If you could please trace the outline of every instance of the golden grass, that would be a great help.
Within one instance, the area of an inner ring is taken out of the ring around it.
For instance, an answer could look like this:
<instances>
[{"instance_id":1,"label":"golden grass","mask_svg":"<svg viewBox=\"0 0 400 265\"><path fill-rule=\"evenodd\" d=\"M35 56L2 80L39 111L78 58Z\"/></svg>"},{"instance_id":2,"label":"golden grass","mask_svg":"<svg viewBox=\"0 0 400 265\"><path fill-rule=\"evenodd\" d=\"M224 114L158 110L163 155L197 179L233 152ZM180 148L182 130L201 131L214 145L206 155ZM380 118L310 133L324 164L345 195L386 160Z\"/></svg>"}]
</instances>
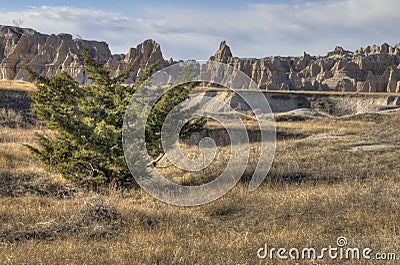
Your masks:
<instances>
[{"instance_id":1,"label":"golden grass","mask_svg":"<svg viewBox=\"0 0 400 265\"><path fill-rule=\"evenodd\" d=\"M209 204L196 207L175 207L156 200L141 190L123 191L113 189L97 194L78 189L69 183L60 181L58 176L42 168L37 160L21 144L33 143L35 129L13 129L0 127L0 180L18 190L0 189L0 264L249 264L296 264L297 261L261 260L257 257L257 250L266 243L272 247L298 248L307 247L321 248L336 244L336 239L340 236L347 237L350 247L370 248L380 252L395 252L400 259L400 167L398 151L400 136L398 132L400 112L394 112L386 115L363 115L344 119L314 118L304 121L277 123L278 134L284 130L286 136L278 141L276 155L270 173L259 189L249 193L246 180L241 182L225 196ZM221 165L215 162L205 174L190 174L170 168L163 169L172 179L189 184L216 176ZM384 143L388 145L388 149L366 152L353 152L351 146ZM297 262L301 264L340 264L345 262L324 259L316 262L308 260ZM354 260L344 264L378 264L380 263ZM229 158L223 147L218 154L225 160ZM196 152L195 148L188 148L186 152ZM257 148L255 144L253 150L256 158ZM398 264L393 261L379 264ZM178 178L185 175L185 181Z\"/></svg>"},{"instance_id":2,"label":"golden grass","mask_svg":"<svg viewBox=\"0 0 400 265\"><path fill-rule=\"evenodd\" d=\"M26 91L32 91L36 88L34 84L29 82L21 81L17 81L4 80L0 81L0 88L5 89L19 90Z\"/></svg>"},{"instance_id":3,"label":"golden grass","mask_svg":"<svg viewBox=\"0 0 400 265\"><path fill-rule=\"evenodd\" d=\"M31 196L13 199L7 198L2 199L0 210L3 226L0 235L7 241L0 247L1 251L0 262L22 263L34 260L37 263L75 263L92 264L96 263L141 264L225 264L230 263L257 264L256 250L266 243L275 246L289 247L312 246L316 248L322 248L335 243L337 236L346 236L353 246L370 247L380 251L399 251L399 221L398 202L400 198L399 183L392 180L365 182L350 181L335 185L322 184L315 186L306 185L279 187L265 186L255 192L249 193L244 184L240 184L224 197L208 205L192 208L183 208L171 206L154 200L147 195L131 194L125 198L119 194L112 194L103 198L116 207L121 215L116 226L101 220L86 223L84 217L87 194L64 200Z\"/></svg>"}]
</instances>

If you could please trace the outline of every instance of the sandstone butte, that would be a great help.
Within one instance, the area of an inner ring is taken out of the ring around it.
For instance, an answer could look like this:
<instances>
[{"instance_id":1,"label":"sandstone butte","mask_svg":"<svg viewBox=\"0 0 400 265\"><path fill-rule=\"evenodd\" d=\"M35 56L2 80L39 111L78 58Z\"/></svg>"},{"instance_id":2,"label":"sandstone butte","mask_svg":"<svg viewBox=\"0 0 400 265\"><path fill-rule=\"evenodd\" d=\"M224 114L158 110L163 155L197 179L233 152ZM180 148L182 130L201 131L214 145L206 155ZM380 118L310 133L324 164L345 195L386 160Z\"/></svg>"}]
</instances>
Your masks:
<instances>
[{"instance_id":1,"label":"sandstone butte","mask_svg":"<svg viewBox=\"0 0 400 265\"><path fill-rule=\"evenodd\" d=\"M386 43L380 46L374 45L359 49L354 52L348 51L339 46L324 56L313 56L304 52L303 56L293 57L273 56L259 59L255 58L238 58L233 56L229 46L223 40L215 55L211 56L209 60L226 63L232 65L245 73L253 79L261 89L270 90L285 90L363 92L400 93L400 43L393 47ZM43 76L52 76L62 71L66 71L81 84L88 82L84 69L81 53L83 45L89 49L90 55L106 66L112 76L118 75L136 58L137 69L126 82L131 84L137 77L139 73L159 60L158 69L176 63L173 59L165 60L159 44L152 40L147 40L133 48L130 48L127 54L112 54L106 42L92 41L74 38L69 34L48 35L40 33L32 29L7 26L0 26L0 80L28 80L23 67L28 66L36 72Z\"/></svg>"}]
</instances>

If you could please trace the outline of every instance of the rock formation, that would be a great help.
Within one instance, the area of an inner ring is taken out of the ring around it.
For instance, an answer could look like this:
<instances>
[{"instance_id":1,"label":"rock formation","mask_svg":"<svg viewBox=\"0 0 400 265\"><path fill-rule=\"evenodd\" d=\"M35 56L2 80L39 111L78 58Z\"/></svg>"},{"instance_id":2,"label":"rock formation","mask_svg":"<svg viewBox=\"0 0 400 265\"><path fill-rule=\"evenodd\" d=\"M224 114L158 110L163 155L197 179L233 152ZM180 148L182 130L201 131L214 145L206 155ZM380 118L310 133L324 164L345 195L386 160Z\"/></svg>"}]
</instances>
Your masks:
<instances>
[{"instance_id":1,"label":"rock formation","mask_svg":"<svg viewBox=\"0 0 400 265\"><path fill-rule=\"evenodd\" d=\"M336 47L334 51L330 52L325 56L312 56L304 52L303 56L297 57L282 57L278 56L259 59L249 58L241 58L233 57L229 46L223 41L215 55L210 57L209 61L214 61L226 63L235 67L242 71L252 78L261 89L270 90L290 90L323 91L362 92L383 92L400 93L400 43L393 47L385 43L380 47L375 45L371 47L361 48L355 52L346 51L341 47Z\"/></svg>"},{"instance_id":2,"label":"rock formation","mask_svg":"<svg viewBox=\"0 0 400 265\"><path fill-rule=\"evenodd\" d=\"M27 80L26 72L23 67L28 66L34 71L43 76L53 76L62 71L65 71L81 84L89 82L85 73L81 54L83 45L89 50L89 54L100 63L104 63L112 76L115 76L122 72L132 61L136 59L136 70L132 73L131 78L126 82L133 82L139 73L152 64L160 60L159 68L163 67L171 63L164 60L161 51L159 44L151 40L147 40L140 44L135 48L131 48L127 54L112 55L107 42L90 41L79 39L73 39L70 34L49 35L41 34L34 30L30 29L7 26L0 26L0 80Z\"/></svg>"},{"instance_id":3,"label":"rock formation","mask_svg":"<svg viewBox=\"0 0 400 265\"><path fill-rule=\"evenodd\" d=\"M400 93L400 43L393 47L386 43L380 46L369 46L353 52L337 47L325 56L312 56L306 53L299 57L285 57L277 56L258 59L252 58L234 58L228 45L223 41L215 55L210 57L210 61L226 63L237 68L252 78L261 89L268 90L342 91L347 92L381 92ZM127 81L129 83L133 82L140 73L150 65L160 60L159 69L174 63L172 59L167 61L163 59L160 45L152 40L147 40L131 49L125 54L112 55L107 43L103 42L74 39L68 34L50 35L42 34L34 30L9 26L0 26L0 80L28 80L23 67L28 66L41 75L49 77L62 71L66 71L81 84L89 82L85 73L81 54L83 45L89 49L90 55L100 63L104 63L112 76L120 74L132 61L136 60L136 69ZM217 82L219 72L214 73ZM234 81L236 77L229 77ZM210 74L213 75L213 71L209 70Z\"/></svg>"}]
</instances>

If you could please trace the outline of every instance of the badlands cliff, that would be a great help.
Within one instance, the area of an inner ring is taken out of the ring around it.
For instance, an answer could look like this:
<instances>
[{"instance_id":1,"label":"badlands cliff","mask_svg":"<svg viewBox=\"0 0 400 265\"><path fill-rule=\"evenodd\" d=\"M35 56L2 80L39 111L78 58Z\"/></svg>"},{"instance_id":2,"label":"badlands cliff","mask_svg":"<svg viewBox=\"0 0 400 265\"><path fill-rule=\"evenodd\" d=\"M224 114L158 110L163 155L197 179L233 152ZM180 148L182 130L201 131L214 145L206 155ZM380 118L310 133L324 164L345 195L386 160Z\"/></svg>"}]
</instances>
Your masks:
<instances>
[{"instance_id":1,"label":"badlands cliff","mask_svg":"<svg viewBox=\"0 0 400 265\"><path fill-rule=\"evenodd\" d=\"M229 46L223 41L215 55L211 56L210 60L229 64L243 71L255 81L261 89L274 90L336 91L351 92L379 92L400 93L400 43L393 47L385 43L381 46L375 46L365 48L361 48L354 52L347 51L340 47L336 47L334 51L330 52L325 56L312 56L306 53L300 57L282 57L278 56L259 59L249 58L241 58L233 57Z\"/></svg>"},{"instance_id":2,"label":"badlands cliff","mask_svg":"<svg viewBox=\"0 0 400 265\"><path fill-rule=\"evenodd\" d=\"M30 29L7 26L0 26L0 80L26 80L27 78L24 67L28 66L33 70L43 76L52 76L62 71L66 71L81 84L88 82L83 65L83 59L81 55L83 45L88 48L91 56L97 59L99 63L104 63L112 76L115 76L122 71L137 57L137 70L133 73L131 79L127 82L132 82L140 72L160 59L161 61L158 67L163 67L169 64L162 56L160 45L151 40L147 40L140 44L135 48L131 48L126 55L122 54L112 55L107 43L103 42L74 39L68 34L50 35L42 34L34 30Z\"/></svg>"},{"instance_id":3,"label":"badlands cliff","mask_svg":"<svg viewBox=\"0 0 400 265\"><path fill-rule=\"evenodd\" d=\"M313 56L306 53L299 57L285 57L277 56L258 59L254 58L240 58L234 57L228 45L223 41L215 55L211 56L210 60L229 64L241 70L253 79L261 89L270 90L338 91L349 92L375 92L400 93L400 43L393 47L387 44L370 46L361 48L354 52L348 51L339 46L324 56ZM125 54L112 54L107 43L103 42L74 39L68 34L50 35L42 34L34 30L9 26L0 26L0 80L27 80L24 66L29 66L36 72L47 77L52 76L62 71L66 71L80 83L88 82L84 69L81 54L83 45L88 48L92 57L105 64L111 75L115 76L126 68L129 63L136 59L136 70L126 82L133 82L139 73L160 59L159 69L174 63L172 59L167 61L163 57L159 43L151 40L147 40L131 49Z\"/></svg>"}]
</instances>

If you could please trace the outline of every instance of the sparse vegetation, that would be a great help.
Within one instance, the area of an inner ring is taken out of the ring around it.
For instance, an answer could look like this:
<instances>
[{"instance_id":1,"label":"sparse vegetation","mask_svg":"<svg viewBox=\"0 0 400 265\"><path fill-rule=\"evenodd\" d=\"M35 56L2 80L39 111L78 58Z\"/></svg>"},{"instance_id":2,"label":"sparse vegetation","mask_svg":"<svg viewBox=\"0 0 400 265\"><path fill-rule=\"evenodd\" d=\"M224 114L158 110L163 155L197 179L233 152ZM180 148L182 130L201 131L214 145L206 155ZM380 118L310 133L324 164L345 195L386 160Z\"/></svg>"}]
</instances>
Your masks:
<instances>
[{"instance_id":1,"label":"sparse vegetation","mask_svg":"<svg viewBox=\"0 0 400 265\"><path fill-rule=\"evenodd\" d=\"M310 247L321 248L334 245L338 236L346 236L350 246L369 247L375 251L400 253L400 166L398 153L400 112L394 111L383 114L366 114L342 118L314 117L304 120L283 119L277 123L278 133L285 132L278 140L276 156L270 173L260 188L253 192L247 191L247 184L244 180L225 196L207 205L187 208L171 206L158 201L141 190L120 190L113 185L95 193L75 186L52 171L41 167L39 160L25 148L24 144L35 145L35 133L43 131L40 127L29 128L25 127L11 128L4 120L0 129L0 259L1 264L43 263L49 264L264 264L269 261L257 259L257 249L267 244L272 247ZM201 182L203 177L214 177L221 164L215 164L203 174L187 174L171 167L160 169L174 176L174 180L190 183ZM385 149L362 151L352 150L354 146L374 145L378 143L386 145ZM272 264L288 264L288 261L273 260ZM319 264L331 264L332 260L324 259ZM361 264L358 259L345 264ZM225 151L221 148L219 155L224 156ZM314 264L312 260L300 264ZM397 264L393 261L380 264Z\"/></svg>"}]
</instances>

